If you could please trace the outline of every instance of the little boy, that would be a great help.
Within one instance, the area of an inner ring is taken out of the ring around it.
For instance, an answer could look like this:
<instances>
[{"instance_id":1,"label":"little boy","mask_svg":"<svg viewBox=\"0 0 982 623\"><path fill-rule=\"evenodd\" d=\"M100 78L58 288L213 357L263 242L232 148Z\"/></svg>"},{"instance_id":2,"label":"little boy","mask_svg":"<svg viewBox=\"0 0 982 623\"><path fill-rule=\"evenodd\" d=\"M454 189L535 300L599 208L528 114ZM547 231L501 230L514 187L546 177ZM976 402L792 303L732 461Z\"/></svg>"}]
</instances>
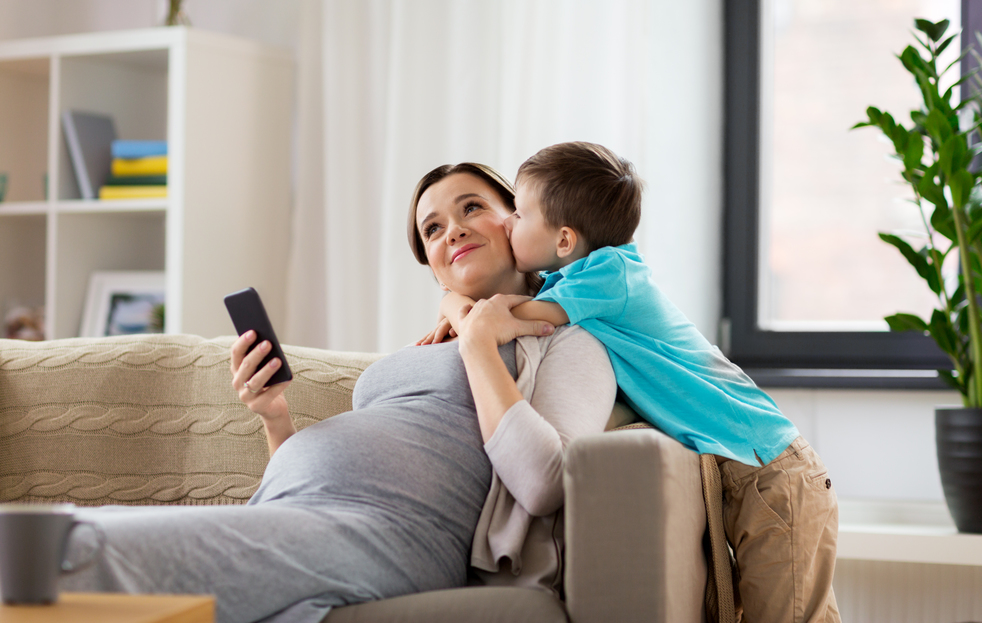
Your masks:
<instances>
[{"instance_id":1,"label":"little boy","mask_svg":"<svg viewBox=\"0 0 982 623\"><path fill-rule=\"evenodd\" d=\"M606 345L624 400L641 416L690 449L716 457L723 483L725 532L736 556L740 579L738 587L746 622L840 621L832 588L838 521L837 501L823 462L774 403L745 373L726 359L658 289L632 238L640 219L642 184L631 164L600 145L585 143L563 143L541 150L520 166L516 181L516 212L505 221L519 271L546 271L544 285L535 299L512 309L519 318L578 324ZM463 298L450 294L440 308L444 318L456 319Z\"/></svg>"}]
</instances>

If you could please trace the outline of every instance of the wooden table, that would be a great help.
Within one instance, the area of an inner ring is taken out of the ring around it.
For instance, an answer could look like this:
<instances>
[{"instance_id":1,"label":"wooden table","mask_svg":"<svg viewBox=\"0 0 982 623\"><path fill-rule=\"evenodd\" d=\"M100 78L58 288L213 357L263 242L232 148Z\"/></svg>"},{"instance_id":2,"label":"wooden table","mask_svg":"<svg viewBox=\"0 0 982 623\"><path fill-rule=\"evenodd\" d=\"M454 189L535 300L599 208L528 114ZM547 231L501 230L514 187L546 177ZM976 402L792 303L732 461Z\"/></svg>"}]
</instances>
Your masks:
<instances>
[{"instance_id":1,"label":"wooden table","mask_svg":"<svg viewBox=\"0 0 982 623\"><path fill-rule=\"evenodd\" d=\"M185 595L132 595L113 593L61 593L57 604L46 606L18 606L0 605L0 623L52 623L57 622L86 623L214 623L214 598L209 596Z\"/></svg>"}]
</instances>

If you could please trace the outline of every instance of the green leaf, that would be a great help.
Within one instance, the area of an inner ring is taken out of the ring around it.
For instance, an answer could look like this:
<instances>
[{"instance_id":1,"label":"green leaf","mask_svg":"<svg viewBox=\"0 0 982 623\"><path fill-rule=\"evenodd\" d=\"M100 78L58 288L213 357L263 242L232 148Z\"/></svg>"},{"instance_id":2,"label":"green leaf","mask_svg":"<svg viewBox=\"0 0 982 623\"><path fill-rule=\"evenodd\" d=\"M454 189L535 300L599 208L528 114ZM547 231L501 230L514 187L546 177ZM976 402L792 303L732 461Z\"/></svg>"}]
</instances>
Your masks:
<instances>
[{"instance_id":1,"label":"green leaf","mask_svg":"<svg viewBox=\"0 0 982 623\"><path fill-rule=\"evenodd\" d=\"M918 193L928 201L938 207L945 206L947 209L947 201L944 196L943 190L934 180L934 174L925 174L917 186Z\"/></svg>"},{"instance_id":2,"label":"green leaf","mask_svg":"<svg viewBox=\"0 0 982 623\"><path fill-rule=\"evenodd\" d=\"M915 331L923 334L927 332L928 326L926 322L916 315L905 313L900 313L883 318L888 324L891 331L899 332L906 331Z\"/></svg>"},{"instance_id":3,"label":"green leaf","mask_svg":"<svg viewBox=\"0 0 982 623\"><path fill-rule=\"evenodd\" d=\"M919 73L926 75L930 75L930 69L918 52L913 46L908 45L898 57L906 69L915 76Z\"/></svg>"},{"instance_id":4,"label":"green leaf","mask_svg":"<svg viewBox=\"0 0 982 623\"><path fill-rule=\"evenodd\" d=\"M980 234L982 234L982 219L977 220L971 220L969 228L967 234L967 242L970 244L974 243L979 237Z\"/></svg>"},{"instance_id":5,"label":"green leaf","mask_svg":"<svg viewBox=\"0 0 982 623\"><path fill-rule=\"evenodd\" d=\"M898 125L890 113L884 111L879 118L877 124L886 136L892 140L895 130Z\"/></svg>"},{"instance_id":6,"label":"green leaf","mask_svg":"<svg viewBox=\"0 0 982 623\"><path fill-rule=\"evenodd\" d=\"M943 145L951 133L951 129L943 113L938 108L932 108L929 113L925 122L925 129L937 145Z\"/></svg>"},{"instance_id":7,"label":"green leaf","mask_svg":"<svg viewBox=\"0 0 982 623\"><path fill-rule=\"evenodd\" d=\"M935 231L951 241L954 241L958 238L954 228L954 220L950 209L946 203L941 205L936 205L934 210L931 215L930 222Z\"/></svg>"},{"instance_id":8,"label":"green leaf","mask_svg":"<svg viewBox=\"0 0 982 623\"><path fill-rule=\"evenodd\" d=\"M941 76L945 74L955 66L959 64L970 52L972 52L971 48L966 48L958 57L949 63L941 73Z\"/></svg>"},{"instance_id":9,"label":"green leaf","mask_svg":"<svg viewBox=\"0 0 982 623\"><path fill-rule=\"evenodd\" d=\"M928 331L940 349L951 356L957 356L958 346L958 338L951 326L950 321L942 310L935 309L932 315L931 320L928 324Z\"/></svg>"},{"instance_id":10,"label":"green leaf","mask_svg":"<svg viewBox=\"0 0 982 623\"><path fill-rule=\"evenodd\" d=\"M896 153L902 157L907 152L910 141L910 134L904 126L898 124L894 127L893 132L890 138L892 139Z\"/></svg>"},{"instance_id":11,"label":"green leaf","mask_svg":"<svg viewBox=\"0 0 982 623\"><path fill-rule=\"evenodd\" d=\"M932 51L931 45L932 41L928 38L922 38L919 33L915 31L911 31L911 33L918 44L930 55Z\"/></svg>"},{"instance_id":12,"label":"green leaf","mask_svg":"<svg viewBox=\"0 0 982 623\"><path fill-rule=\"evenodd\" d=\"M909 170L917 168L922 163L924 148L924 142L921 136L916 133L911 133L909 142L903 159L905 168Z\"/></svg>"},{"instance_id":13,"label":"green leaf","mask_svg":"<svg viewBox=\"0 0 982 623\"><path fill-rule=\"evenodd\" d=\"M967 149L965 138L961 135L955 134L950 136L944 141L939 154L939 163L942 172L949 178L961 168L962 157Z\"/></svg>"},{"instance_id":14,"label":"green leaf","mask_svg":"<svg viewBox=\"0 0 982 623\"><path fill-rule=\"evenodd\" d=\"M929 21L929 20L917 18L919 19L915 19L915 27L922 32L924 32L932 41L936 42L940 40L943 36L949 25L949 20L945 19L935 23Z\"/></svg>"},{"instance_id":15,"label":"green leaf","mask_svg":"<svg viewBox=\"0 0 982 623\"><path fill-rule=\"evenodd\" d=\"M939 378L953 388L959 391L965 395L966 391L964 385L960 382L960 378L955 375L953 371L949 370L937 370Z\"/></svg>"},{"instance_id":16,"label":"green leaf","mask_svg":"<svg viewBox=\"0 0 982 623\"><path fill-rule=\"evenodd\" d=\"M965 303L965 288L963 283L959 282L958 286L949 296L950 304L954 307Z\"/></svg>"},{"instance_id":17,"label":"green leaf","mask_svg":"<svg viewBox=\"0 0 982 623\"><path fill-rule=\"evenodd\" d=\"M880 232L879 236L883 241L896 247L907 260L914 268L920 277L926 281L930 287L933 281L934 287L938 286L937 280L927 259L924 255L915 251L911 245L898 236Z\"/></svg>"},{"instance_id":18,"label":"green leaf","mask_svg":"<svg viewBox=\"0 0 982 623\"><path fill-rule=\"evenodd\" d=\"M974 175L967 170L962 169L953 173L948 181L948 185L951 191L952 199L955 209L960 209L967 203L974 184Z\"/></svg>"},{"instance_id":19,"label":"green leaf","mask_svg":"<svg viewBox=\"0 0 982 623\"><path fill-rule=\"evenodd\" d=\"M868 119L867 121L861 121L855 124L851 129L870 126L878 126L883 114L877 107L869 106L866 111Z\"/></svg>"},{"instance_id":20,"label":"green leaf","mask_svg":"<svg viewBox=\"0 0 982 623\"><path fill-rule=\"evenodd\" d=\"M956 39L958 35L956 34L950 36L939 44L936 50L936 54L940 56L943 51L950 45L950 43Z\"/></svg>"},{"instance_id":21,"label":"green leaf","mask_svg":"<svg viewBox=\"0 0 982 623\"><path fill-rule=\"evenodd\" d=\"M922 276L933 293L939 296L941 295L942 284L939 276L938 271L933 262L934 258L931 253L931 246L925 245L918 253L924 260L928 267L926 274Z\"/></svg>"}]
</instances>

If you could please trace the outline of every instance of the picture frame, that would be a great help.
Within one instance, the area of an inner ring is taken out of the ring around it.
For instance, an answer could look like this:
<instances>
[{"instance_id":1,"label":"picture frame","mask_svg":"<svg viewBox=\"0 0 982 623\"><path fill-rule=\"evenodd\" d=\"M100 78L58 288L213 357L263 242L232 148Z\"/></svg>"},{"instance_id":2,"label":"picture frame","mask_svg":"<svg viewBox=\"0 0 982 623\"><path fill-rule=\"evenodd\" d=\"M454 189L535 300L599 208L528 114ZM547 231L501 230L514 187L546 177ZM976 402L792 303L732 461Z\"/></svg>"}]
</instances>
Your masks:
<instances>
[{"instance_id":1,"label":"picture frame","mask_svg":"<svg viewBox=\"0 0 982 623\"><path fill-rule=\"evenodd\" d=\"M166 283L164 271L95 271L90 276L80 332L80 337L96 337L163 332L166 306Z\"/></svg>"}]
</instances>

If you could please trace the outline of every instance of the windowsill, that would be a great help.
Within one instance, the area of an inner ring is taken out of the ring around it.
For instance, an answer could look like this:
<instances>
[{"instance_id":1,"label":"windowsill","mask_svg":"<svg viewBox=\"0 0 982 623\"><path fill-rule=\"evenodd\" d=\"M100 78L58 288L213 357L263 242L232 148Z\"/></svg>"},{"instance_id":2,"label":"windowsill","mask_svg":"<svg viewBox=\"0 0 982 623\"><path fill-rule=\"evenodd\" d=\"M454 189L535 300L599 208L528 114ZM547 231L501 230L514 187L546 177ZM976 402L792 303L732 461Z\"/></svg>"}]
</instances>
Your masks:
<instances>
[{"instance_id":1,"label":"windowsill","mask_svg":"<svg viewBox=\"0 0 982 623\"><path fill-rule=\"evenodd\" d=\"M858 500L839 500L840 517L837 558L842 559L914 563L982 566L982 534L958 533L944 503L890 502Z\"/></svg>"},{"instance_id":2,"label":"windowsill","mask_svg":"<svg viewBox=\"0 0 982 623\"><path fill-rule=\"evenodd\" d=\"M932 370L876 370L854 369L792 369L743 369L759 386L766 388L824 388L847 389L898 389L921 390L953 390Z\"/></svg>"}]
</instances>

